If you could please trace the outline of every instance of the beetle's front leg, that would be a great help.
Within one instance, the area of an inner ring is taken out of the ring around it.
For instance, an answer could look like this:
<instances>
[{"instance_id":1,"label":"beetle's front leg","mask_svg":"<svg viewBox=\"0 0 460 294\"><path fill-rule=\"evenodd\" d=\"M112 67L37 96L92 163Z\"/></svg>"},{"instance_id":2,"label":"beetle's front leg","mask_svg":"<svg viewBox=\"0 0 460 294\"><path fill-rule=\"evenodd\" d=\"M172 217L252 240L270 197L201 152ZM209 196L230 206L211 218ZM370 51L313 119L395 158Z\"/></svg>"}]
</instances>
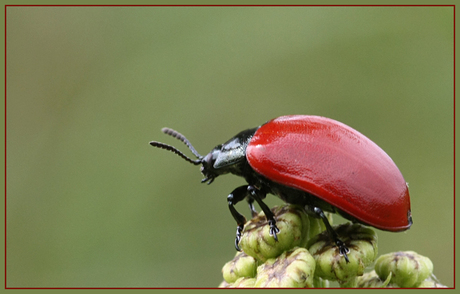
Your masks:
<instances>
[{"instance_id":1,"label":"beetle's front leg","mask_svg":"<svg viewBox=\"0 0 460 294\"><path fill-rule=\"evenodd\" d=\"M276 241L278 241L277 234L280 230L279 229L276 225L276 221L273 214L269 208L269 207L261 200L265 198L266 194L252 186L247 186L247 190L253 199L256 200L259 205L264 213L268 221L270 227L270 231L269 232L271 236L273 236Z\"/></svg>"},{"instance_id":2,"label":"beetle's front leg","mask_svg":"<svg viewBox=\"0 0 460 294\"><path fill-rule=\"evenodd\" d=\"M235 242L235 247L237 251L241 251L241 250L238 245L241 239L242 232L244 228L244 224L246 223L246 218L237 211L234 206L235 204L244 199L249 195L248 188L248 186L244 185L246 186L241 186L237 188L230 193L227 198L228 204L229 209L233 217L237 223L237 228Z\"/></svg>"}]
</instances>

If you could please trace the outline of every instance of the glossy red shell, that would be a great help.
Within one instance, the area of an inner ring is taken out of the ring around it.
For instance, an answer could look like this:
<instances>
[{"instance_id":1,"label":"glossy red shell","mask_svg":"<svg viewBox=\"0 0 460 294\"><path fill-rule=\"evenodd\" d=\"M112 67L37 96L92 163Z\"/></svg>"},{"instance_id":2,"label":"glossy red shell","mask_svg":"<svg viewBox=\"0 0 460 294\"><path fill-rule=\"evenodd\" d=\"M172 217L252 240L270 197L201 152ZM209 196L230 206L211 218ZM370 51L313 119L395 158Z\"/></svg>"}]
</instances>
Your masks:
<instances>
[{"instance_id":1,"label":"glossy red shell","mask_svg":"<svg viewBox=\"0 0 460 294\"><path fill-rule=\"evenodd\" d=\"M410 212L410 199L407 184L398 168L389 156L378 146L362 134L348 126L337 121L323 117L315 116L295 115L276 118L261 126L255 133L246 149L246 157L251 167L258 173L275 182L307 192L336 207L364 223L382 230L393 231L400 231L408 229L411 224L408 219Z\"/></svg>"}]
</instances>

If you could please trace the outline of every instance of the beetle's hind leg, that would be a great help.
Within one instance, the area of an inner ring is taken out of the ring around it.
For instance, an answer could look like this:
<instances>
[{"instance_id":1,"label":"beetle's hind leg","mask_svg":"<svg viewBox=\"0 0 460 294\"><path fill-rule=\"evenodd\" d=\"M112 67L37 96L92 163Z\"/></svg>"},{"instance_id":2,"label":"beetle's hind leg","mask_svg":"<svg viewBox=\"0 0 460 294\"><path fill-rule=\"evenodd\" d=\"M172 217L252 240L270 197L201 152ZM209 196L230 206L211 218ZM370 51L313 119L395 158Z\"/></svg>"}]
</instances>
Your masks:
<instances>
[{"instance_id":1,"label":"beetle's hind leg","mask_svg":"<svg viewBox=\"0 0 460 294\"><path fill-rule=\"evenodd\" d=\"M349 261L347 254L351 251L346 247L346 246L344 242L340 240L337 234L334 229L330 225L326 215L324 213L319 207L313 207L313 212L320 218L321 218L326 227L328 233L330 237L337 246L339 250L340 255L344 256L345 259L348 264Z\"/></svg>"}]
</instances>

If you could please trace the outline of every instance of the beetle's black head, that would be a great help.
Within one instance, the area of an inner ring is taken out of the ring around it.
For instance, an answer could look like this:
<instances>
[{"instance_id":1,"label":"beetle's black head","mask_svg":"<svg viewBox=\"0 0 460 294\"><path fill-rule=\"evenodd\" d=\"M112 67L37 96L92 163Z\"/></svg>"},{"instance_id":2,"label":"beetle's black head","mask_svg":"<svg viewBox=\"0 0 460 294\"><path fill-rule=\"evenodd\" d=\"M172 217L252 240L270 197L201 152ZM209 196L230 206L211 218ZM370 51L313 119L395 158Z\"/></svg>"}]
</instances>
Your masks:
<instances>
[{"instance_id":1,"label":"beetle's black head","mask_svg":"<svg viewBox=\"0 0 460 294\"><path fill-rule=\"evenodd\" d=\"M195 149L189 141L183 135L176 131L168 128L163 128L162 131L166 134L170 135L187 145L187 146L197 158L196 160L191 159L176 148L172 146L159 142L154 141L150 142L150 145L167 150L173 152L192 164L197 165L202 164L201 171L205 177L202 182L212 183L217 176L224 173L229 172L224 169L215 168L214 165L216 161L219 157L222 145L216 146L210 153L205 156L200 155Z\"/></svg>"},{"instance_id":2,"label":"beetle's black head","mask_svg":"<svg viewBox=\"0 0 460 294\"><path fill-rule=\"evenodd\" d=\"M220 174L222 174L222 171L220 171L214 168L214 165L221 152L221 145L217 145L212 151L202 158L201 162L202 166L200 170L205 177L206 178L202 179L202 183L206 182L209 184L213 182L216 177Z\"/></svg>"},{"instance_id":3,"label":"beetle's black head","mask_svg":"<svg viewBox=\"0 0 460 294\"><path fill-rule=\"evenodd\" d=\"M171 135L187 145L187 146L197 158L196 160L192 160L176 148L172 146L159 142L153 141L149 143L155 147L162 148L175 153L187 161L195 165L202 164L201 171L205 178L201 181L203 182L212 183L217 176L231 172L231 173L242 176L242 167L246 161L246 147L255 132L257 128L247 130L241 132L225 143L217 146L209 153L205 156L200 155L191 144L183 135L176 131L168 128L163 128L162 131L166 134Z\"/></svg>"}]
</instances>

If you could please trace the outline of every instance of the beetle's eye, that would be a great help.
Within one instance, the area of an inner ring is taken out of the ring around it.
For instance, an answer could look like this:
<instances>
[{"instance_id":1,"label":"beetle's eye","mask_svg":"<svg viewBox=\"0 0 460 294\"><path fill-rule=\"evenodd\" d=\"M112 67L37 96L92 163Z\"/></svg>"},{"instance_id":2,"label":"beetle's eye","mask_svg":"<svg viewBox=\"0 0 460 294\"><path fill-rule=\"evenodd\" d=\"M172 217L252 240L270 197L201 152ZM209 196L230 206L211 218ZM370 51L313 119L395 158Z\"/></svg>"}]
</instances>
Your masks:
<instances>
[{"instance_id":1,"label":"beetle's eye","mask_svg":"<svg viewBox=\"0 0 460 294\"><path fill-rule=\"evenodd\" d=\"M207 178L210 178L211 173L207 167L206 164L208 163L204 162L203 161L203 165L200 169L201 173Z\"/></svg>"}]
</instances>

